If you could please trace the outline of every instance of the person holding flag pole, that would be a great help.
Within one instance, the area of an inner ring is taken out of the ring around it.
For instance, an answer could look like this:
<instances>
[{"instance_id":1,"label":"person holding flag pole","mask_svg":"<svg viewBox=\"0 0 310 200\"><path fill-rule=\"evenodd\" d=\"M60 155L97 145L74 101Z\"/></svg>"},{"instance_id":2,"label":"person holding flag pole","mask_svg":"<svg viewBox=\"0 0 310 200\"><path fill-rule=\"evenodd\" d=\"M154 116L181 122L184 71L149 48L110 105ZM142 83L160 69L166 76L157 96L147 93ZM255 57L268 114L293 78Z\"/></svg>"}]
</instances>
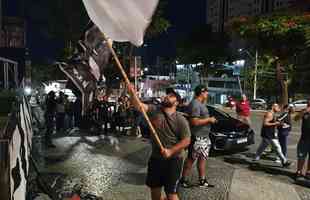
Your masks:
<instances>
[{"instance_id":1,"label":"person holding flag pole","mask_svg":"<svg viewBox=\"0 0 310 200\"><path fill-rule=\"evenodd\" d=\"M152 154L148 164L148 171L146 183L149 187L151 191L152 200L178 200L177 190L182 170L185 154L184 150L190 143L190 128L184 116L175 110L181 99L179 94L172 89L168 90L162 105L158 110L151 105L146 105L141 103L122 66L112 46L112 41L124 42L128 41L137 46L143 45L144 33L151 21L152 16L158 4L158 0L130 0L126 1L120 0L82 0L89 16L102 32L105 39L117 65L124 79L132 97L132 101L137 109L141 111L149 126L152 134ZM167 198L162 197L161 192L162 187L164 187ZM146 111L151 112L151 121L148 117Z\"/></svg>"}]
</instances>

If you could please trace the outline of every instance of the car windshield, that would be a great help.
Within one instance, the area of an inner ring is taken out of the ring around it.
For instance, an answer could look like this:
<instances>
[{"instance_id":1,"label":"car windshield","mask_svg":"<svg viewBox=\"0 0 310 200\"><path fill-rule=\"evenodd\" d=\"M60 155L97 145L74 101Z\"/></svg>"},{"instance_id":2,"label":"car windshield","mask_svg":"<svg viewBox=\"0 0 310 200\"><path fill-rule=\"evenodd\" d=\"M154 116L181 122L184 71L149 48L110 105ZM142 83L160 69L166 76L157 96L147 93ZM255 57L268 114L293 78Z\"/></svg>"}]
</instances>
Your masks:
<instances>
[{"instance_id":1,"label":"car windshield","mask_svg":"<svg viewBox=\"0 0 310 200\"><path fill-rule=\"evenodd\" d=\"M257 103L264 102L261 100L254 100L251 102Z\"/></svg>"}]
</instances>

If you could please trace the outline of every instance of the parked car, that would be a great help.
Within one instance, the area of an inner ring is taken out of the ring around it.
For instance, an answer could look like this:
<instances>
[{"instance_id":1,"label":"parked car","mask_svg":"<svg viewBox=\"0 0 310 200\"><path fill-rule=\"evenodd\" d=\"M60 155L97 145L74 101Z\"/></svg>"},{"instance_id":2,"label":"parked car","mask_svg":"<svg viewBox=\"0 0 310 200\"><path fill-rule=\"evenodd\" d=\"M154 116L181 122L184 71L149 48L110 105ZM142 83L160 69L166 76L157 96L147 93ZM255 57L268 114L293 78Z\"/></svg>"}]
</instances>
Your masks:
<instances>
[{"instance_id":1,"label":"parked car","mask_svg":"<svg viewBox=\"0 0 310 200\"><path fill-rule=\"evenodd\" d=\"M306 108L307 106L307 102L309 101L305 100L299 100L295 101L289 104L289 106L293 107L295 111L300 111Z\"/></svg>"},{"instance_id":2,"label":"parked car","mask_svg":"<svg viewBox=\"0 0 310 200\"><path fill-rule=\"evenodd\" d=\"M222 150L241 149L246 147L254 143L254 136L255 134L252 128L247 124L231 116L227 113L212 106L208 105L207 106L210 116L214 117L219 121L211 126L210 138L212 145L213 150Z\"/></svg>"},{"instance_id":3,"label":"parked car","mask_svg":"<svg viewBox=\"0 0 310 200\"><path fill-rule=\"evenodd\" d=\"M267 104L265 100L263 99L258 98L253 100L250 102L250 105L252 109L257 109L266 110L267 108Z\"/></svg>"}]
</instances>

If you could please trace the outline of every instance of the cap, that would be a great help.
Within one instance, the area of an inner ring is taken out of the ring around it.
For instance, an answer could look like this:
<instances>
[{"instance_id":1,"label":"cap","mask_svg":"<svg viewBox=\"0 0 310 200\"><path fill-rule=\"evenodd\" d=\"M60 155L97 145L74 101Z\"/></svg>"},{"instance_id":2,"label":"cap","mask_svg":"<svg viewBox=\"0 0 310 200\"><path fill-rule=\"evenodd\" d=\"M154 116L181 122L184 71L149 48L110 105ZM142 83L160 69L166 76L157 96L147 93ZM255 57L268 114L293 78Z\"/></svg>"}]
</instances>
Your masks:
<instances>
[{"instance_id":1,"label":"cap","mask_svg":"<svg viewBox=\"0 0 310 200\"><path fill-rule=\"evenodd\" d=\"M181 102L182 100L181 96L172 88L167 88L166 90L166 94L173 94L176 98L178 102Z\"/></svg>"},{"instance_id":2,"label":"cap","mask_svg":"<svg viewBox=\"0 0 310 200\"><path fill-rule=\"evenodd\" d=\"M195 95L198 96L203 92L208 91L208 88L204 85L198 85L194 90Z\"/></svg>"}]
</instances>

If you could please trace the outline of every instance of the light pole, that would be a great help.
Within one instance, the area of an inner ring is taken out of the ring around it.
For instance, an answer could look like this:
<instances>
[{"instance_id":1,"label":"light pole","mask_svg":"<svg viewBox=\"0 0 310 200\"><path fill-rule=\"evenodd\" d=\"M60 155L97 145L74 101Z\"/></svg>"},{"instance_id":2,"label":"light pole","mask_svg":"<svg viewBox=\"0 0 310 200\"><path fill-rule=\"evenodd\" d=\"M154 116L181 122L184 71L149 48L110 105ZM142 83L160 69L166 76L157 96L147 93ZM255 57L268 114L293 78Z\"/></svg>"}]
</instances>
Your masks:
<instances>
[{"instance_id":1,"label":"light pole","mask_svg":"<svg viewBox=\"0 0 310 200\"><path fill-rule=\"evenodd\" d=\"M256 48L255 63L255 67L254 76L254 80L253 95L253 99L256 99L257 82L257 74L258 60L258 52Z\"/></svg>"},{"instance_id":2,"label":"light pole","mask_svg":"<svg viewBox=\"0 0 310 200\"><path fill-rule=\"evenodd\" d=\"M254 77L253 92L253 99L256 99L257 95L256 90L257 92L257 75L258 59L258 51L256 48L255 57L255 62ZM243 51L248 54L251 59L254 60L254 58L251 53L247 50L241 49L239 49L239 52L243 52Z\"/></svg>"}]
</instances>

